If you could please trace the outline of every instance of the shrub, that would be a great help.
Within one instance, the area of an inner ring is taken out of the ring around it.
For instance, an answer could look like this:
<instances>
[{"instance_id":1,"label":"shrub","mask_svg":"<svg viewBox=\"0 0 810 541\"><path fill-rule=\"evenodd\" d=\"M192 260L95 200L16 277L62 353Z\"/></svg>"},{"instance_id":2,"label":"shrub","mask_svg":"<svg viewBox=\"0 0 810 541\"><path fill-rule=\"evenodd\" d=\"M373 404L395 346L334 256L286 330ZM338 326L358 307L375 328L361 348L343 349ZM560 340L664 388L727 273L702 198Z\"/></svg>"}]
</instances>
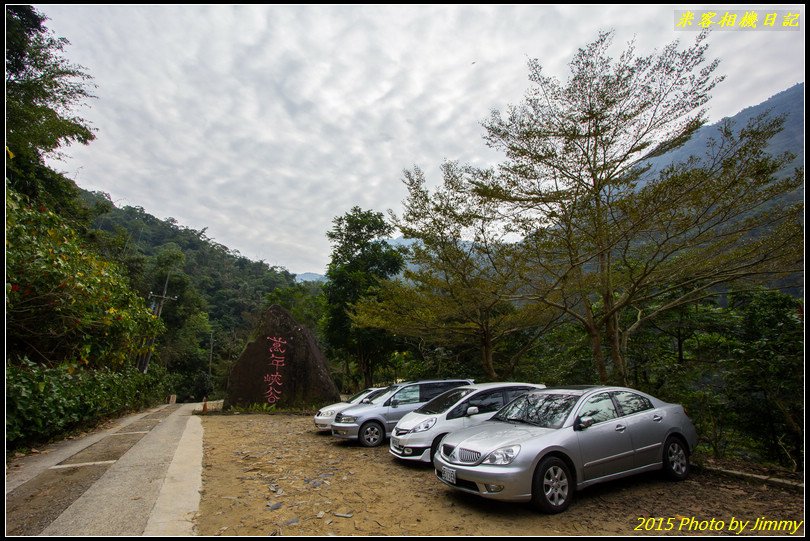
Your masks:
<instances>
[{"instance_id":1,"label":"shrub","mask_svg":"<svg viewBox=\"0 0 810 541\"><path fill-rule=\"evenodd\" d=\"M119 371L104 369L83 369L68 365L48 368L24 359L20 365L6 365L6 448L13 448L37 442L47 441L74 429L91 425L107 417L156 405L163 402L173 389L173 378L162 367L153 366L146 375L132 367Z\"/></svg>"}]
</instances>

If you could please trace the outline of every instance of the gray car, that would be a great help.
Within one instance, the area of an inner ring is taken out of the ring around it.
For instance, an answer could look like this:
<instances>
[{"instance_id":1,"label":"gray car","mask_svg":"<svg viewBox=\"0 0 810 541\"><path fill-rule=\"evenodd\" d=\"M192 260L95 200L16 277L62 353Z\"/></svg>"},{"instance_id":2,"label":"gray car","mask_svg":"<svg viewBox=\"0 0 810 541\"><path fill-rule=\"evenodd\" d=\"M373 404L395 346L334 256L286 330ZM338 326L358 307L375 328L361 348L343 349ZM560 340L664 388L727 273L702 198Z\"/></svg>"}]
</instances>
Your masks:
<instances>
[{"instance_id":1,"label":"gray car","mask_svg":"<svg viewBox=\"0 0 810 541\"><path fill-rule=\"evenodd\" d=\"M385 438L389 436L399 420L407 414L442 393L456 387L473 384L473 380L463 379L449 379L445 380L432 380L410 381L392 385L369 403L356 405L346 409L336 415L331 425L333 436L346 439L356 439L365 447L375 447L381 445Z\"/></svg>"},{"instance_id":2,"label":"gray car","mask_svg":"<svg viewBox=\"0 0 810 541\"><path fill-rule=\"evenodd\" d=\"M666 403L642 392L622 387L585 387L549 388L529 393L510 402L489 420L480 425L451 433L443 439L434 458L435 473L441 481L455 489L494 499L510 501L532 501L540 510L550 513L562 512L570 505L575 491L597 483L647 471L663 469L671 479L684 480L689 474L689 456L697 443L697 435L692 423L680 405Z\"/></svg>"}]
</instances>

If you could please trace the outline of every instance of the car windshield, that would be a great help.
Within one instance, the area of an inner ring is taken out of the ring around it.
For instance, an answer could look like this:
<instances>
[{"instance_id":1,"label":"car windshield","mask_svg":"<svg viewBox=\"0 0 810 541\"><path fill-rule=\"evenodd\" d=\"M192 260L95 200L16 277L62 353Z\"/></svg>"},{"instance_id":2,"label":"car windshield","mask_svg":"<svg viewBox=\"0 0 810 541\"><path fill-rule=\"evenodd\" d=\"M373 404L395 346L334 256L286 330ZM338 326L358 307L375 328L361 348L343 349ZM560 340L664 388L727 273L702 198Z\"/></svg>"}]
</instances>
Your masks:
<instances>
[{"instance_id":1,"label":"car windshield","mask_svg":"<svg viewBox=\"0 0 810 541\"><path fill-rule=\"evenodd\" d=\"M402 386L395 384L381 390L380 394L379 394L372 398L370 396L370 403L378 405L383 403L388 397Z\"/></svg>"},{"instance_id":2,"label":"car windshield","mask_svg":"<svg viewBox=\"0 0 810 541\"><path fill-rule=\"evenodd\" d=\"M419 408L415 410L416 413L425 414L438 414L446 412L448 410L461 399L474 391L474 389L466 388L457 388L448 391L434 398Z\"/></svg>"},{"instance_id":3,"label":"car windshield","mask_svg":"<svg viewBox=\"0 0 810 541\"><path fill-rule=\"evenodd\" d=\"M501 409L492 419L499 421L512 422L522 422L545 428L560 428L576 403L580 396L576 395L549 393L530 393L513 401Z\"/></svg>"},{"instance_id":4,"label":"car windshield","mask_svg":"<svg viewBox=\"0 0 810 541\"><path fill-rule=\"evenodd\" d=\"M349 398L346 402L351 403L353 404L357 402L367 394L369 393L370 389L364 389L356 394Z\"/></svg>"},{"instance_id":5,"label":"car windshield","mask_svg":"<svg viewBox=\"0 0 810 541\"><path fill-rule=\"evenodd\" d=\"M367 399L371 402L371 401L385 393L387 389L385 388L381 388L383 389L378 389L370 393L366 398Z\"/></svg>"}]
</instances>

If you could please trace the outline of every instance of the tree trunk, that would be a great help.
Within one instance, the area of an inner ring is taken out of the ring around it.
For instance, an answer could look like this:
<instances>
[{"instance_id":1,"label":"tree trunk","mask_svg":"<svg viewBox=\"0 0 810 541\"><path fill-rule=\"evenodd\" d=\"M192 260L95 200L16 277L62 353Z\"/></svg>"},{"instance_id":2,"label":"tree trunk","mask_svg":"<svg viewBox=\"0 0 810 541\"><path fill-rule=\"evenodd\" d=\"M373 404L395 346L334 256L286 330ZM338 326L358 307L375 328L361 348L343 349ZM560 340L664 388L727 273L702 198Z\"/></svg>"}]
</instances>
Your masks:
<instances>
[{"instance_id":1,"label":"tree trunk","mask_svg":"<svg viewBox=\"0 0 810 541\"><path fill-rule=\"evenodd\" d=\"M498 376L493 365L493 349L491 336L486 332L482 335L481 344L482 362L484 371L488 377L493 381L498 381Z\"/></svg>"},{"instance_id":2,"label":"tree trunk","mask_svg":"<svg viewBox=\"0 0 810 541\"><path fill-rule=\"evenodd\" d=\"M611 351L611 356L618 381L622 384L628 386L627 374L621 342L620 338L617 317L615 312L607 318L606 325L606 329Z\"/></svg>"},{"instance_id":3,"label":"tree trunk","mask_svg":"<svg viewBox=\"0 0 810 541\"><path fill-rule=\"evenodd\" d=\"M602 341L599 329L592 325L588 325L586 329L589 335L591 343L593 357L596 368L599 375L600 383L604 384L608 384L608 376L605 365L603 352L602 351Z\"/></svg>"}]
</instances>

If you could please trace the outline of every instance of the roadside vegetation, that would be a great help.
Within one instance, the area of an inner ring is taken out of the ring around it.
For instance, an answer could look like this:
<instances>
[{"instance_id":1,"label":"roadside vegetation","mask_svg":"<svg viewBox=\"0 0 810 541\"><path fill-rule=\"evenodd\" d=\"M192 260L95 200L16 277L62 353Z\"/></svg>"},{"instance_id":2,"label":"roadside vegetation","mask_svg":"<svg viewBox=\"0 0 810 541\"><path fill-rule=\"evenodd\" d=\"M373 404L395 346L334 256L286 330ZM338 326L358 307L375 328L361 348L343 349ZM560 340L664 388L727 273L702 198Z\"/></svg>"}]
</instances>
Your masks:
<instances>
[{"instance_id":1,"label":"roadside vegetation","mask_svg":"<svg viewBox=\"0 0 810 541\"><path fill-rule=\"evenodd\" d=\"M482 381L512 380L556 384L605 383L627 385L685 405L709 454L780 463L795 470L803 468L803 249L802 202L794 196L804 185L804 171L789 168L794 156L765 150L785 122L780 115L758 116L745 125L722 124L703 155L663 167L651 164L689 139L705 122L711 91L722 79L701 35L691 45L670 44L649 55L639 55L630 44L617 59L608 55L613 35L605 32L574 54L566 82L546 76L539 61L529 62L530 87L524 100L484 120L484 142L502 153L503 161L486 169L455 162L443 163L441 179L428 179L418 166L402 174L408 193L401 216L355 207L333 219L331 259L324 282L297 283L289 271L249 259L172 219L159 220L140 207L117 208L106 194L87 192L47 164L68 144L92 142L94 129L74 112L92 100L93 79L62 56L67 41L48 32L45 15L29 6L6 6L6 112L6 416L7 448L45 440L104 416L159 403L172 393L182 402L220 398L226 387L229 370L243 349L262 310L279 303L315 332L342 393L403 378L470 377Z\"/></svg>"}]
</instances>

